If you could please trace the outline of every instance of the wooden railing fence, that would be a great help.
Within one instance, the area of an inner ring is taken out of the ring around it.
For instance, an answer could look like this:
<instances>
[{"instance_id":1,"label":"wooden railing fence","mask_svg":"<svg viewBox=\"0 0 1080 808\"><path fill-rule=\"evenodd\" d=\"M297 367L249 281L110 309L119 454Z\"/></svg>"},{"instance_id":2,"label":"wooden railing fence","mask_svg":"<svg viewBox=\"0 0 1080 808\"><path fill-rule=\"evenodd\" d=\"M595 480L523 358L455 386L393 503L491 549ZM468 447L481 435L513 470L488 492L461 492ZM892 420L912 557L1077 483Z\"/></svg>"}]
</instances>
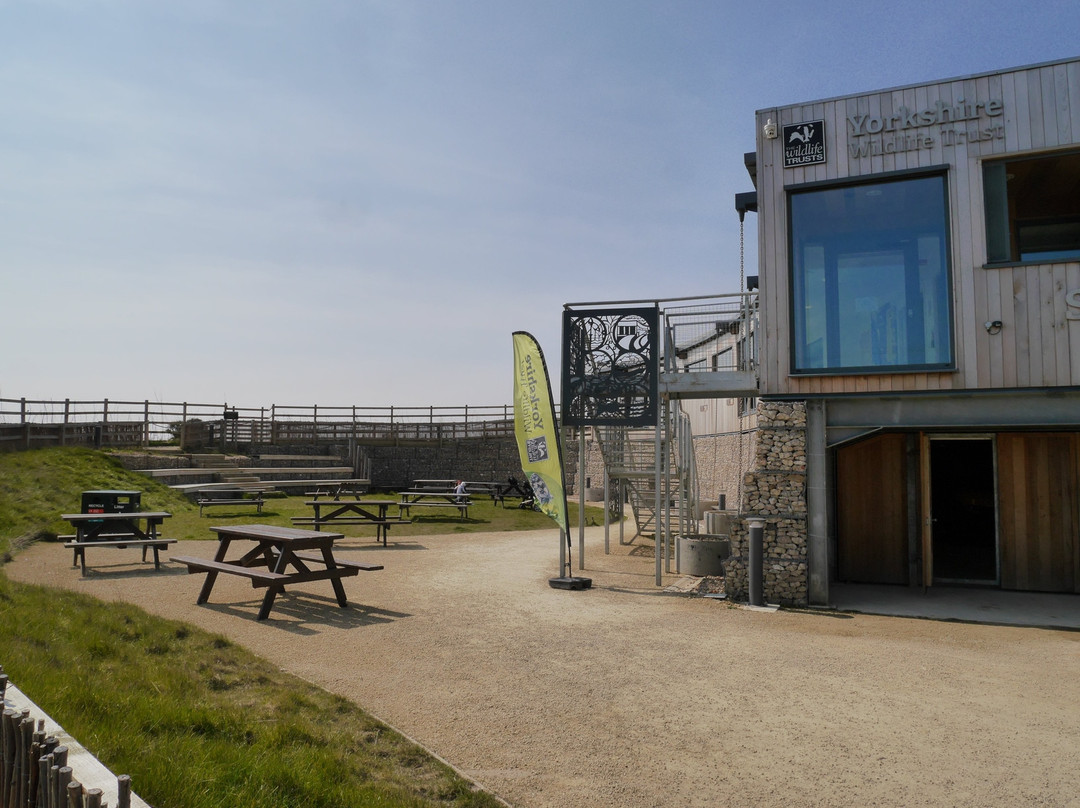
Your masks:
<instances>
[{"instance_id":1,"label":"wooden railing fence","mask_svg":"<svg viewBox=\"0 0 1080 808\"><path fill-rule=\"evenodd\" d=\"M97 448L145 447L155 443L190 442L195 435L207 446L266 445L296 443L345 443L351 440L384 441L449 441L470 438L493 438L513 436L513 405L384 407L272 405L268 407L246 407L227 404L205 404L186 402L49 400L0 398L0 451L59 445L91 446Z\"/></svg>"}]
</instances>

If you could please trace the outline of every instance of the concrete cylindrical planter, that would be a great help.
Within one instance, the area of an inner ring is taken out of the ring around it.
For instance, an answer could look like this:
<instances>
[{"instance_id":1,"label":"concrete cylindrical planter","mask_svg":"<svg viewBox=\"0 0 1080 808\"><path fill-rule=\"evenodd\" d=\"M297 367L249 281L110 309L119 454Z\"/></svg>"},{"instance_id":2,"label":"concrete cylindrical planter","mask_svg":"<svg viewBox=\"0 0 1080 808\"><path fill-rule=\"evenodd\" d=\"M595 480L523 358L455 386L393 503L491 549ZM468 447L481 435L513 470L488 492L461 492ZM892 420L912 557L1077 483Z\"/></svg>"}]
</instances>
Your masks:
<instances>
[{"instance_id":1,"label":"concrete cylindrical planter","mask_svg":"<svg viewBox=\"0 0 1080 808\"><path fill-rule=\"evenodd\" d=\"M680 573L697 576L720 576L724 574L723 562L729 557L731 548L729 540L725 538L690 536L683 536L678 538Z\"/></svg>"}]
</instances>

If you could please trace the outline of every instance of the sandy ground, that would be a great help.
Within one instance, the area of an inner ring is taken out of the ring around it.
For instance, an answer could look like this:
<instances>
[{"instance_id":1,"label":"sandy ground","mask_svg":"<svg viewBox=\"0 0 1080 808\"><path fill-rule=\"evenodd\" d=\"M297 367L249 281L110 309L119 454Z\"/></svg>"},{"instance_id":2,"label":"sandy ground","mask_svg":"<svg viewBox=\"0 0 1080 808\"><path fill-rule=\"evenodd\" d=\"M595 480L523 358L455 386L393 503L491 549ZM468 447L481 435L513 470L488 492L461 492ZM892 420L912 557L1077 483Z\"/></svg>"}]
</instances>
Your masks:
<instances>
[{"instance_id":1,"label":"sandy ground","mask_svg":"<svg viewBox=\"0 0 1080 808\"><path fill-rule=\"evenodd\" d=\"M254 620L261 595L244 580L222 575L207 606L194 605L202 576L134 563L138 550L92 550L90 576L83 578L61 545L39 545L23 553L7 568L10 578L72 589L106 600L122 600L227 636L295 674L354 701L416 740L513 805L525 808L595 806L1080 806L1080 633L809 611L756 611L711 599L671 593L654 585L654 562L647 548L622 547L613 536L611 555L604 555L602 529L589 528L585 557L594 588L576 593L551 589L547 578L558 574L558 539L555 531L400 538L385 549L367 539L347 539L339 545L342 556L385 564L385 570L344 580L351 607L337 608L327 583L313 583L280 597L268 622ZM212 542L186 542L169 554L210 555Z\"/></svg>"}]
</instances>

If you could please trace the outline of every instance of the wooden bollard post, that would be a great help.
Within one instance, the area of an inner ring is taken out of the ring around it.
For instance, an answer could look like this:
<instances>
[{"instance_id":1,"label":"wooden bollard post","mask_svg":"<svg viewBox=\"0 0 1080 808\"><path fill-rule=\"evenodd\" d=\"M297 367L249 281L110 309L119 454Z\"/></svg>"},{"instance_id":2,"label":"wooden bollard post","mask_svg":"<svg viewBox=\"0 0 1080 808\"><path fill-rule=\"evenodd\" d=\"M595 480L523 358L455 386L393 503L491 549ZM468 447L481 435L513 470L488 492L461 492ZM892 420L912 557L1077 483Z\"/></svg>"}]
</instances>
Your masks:
<instances>
[{"instance_id":1,"label":"wooden bollard post","mask_svg":"<svg viewBox=\"0 0 1080 808\"><path fill-rule=\"evenodd\" d=\"M36 795L34 805L41 807L48 805L49 786L51 762L49 756L43 756L38 759L38 772L36 788L31 792Z\"/></svg>"},{"instance_id":2,"label":"wooden bollard post","mask_svg":"<svg viewBox=\"0 0 1080 808\"><path fill-rule=\"evenodd\" d=\"M3 757L0 767L0 806L7 808L14 760L14 736L12 725L16 714L13 709L7 708L3 712L0 724L0 751Z\"/></svg>"},{"instance_id":3,"label":"wooden bollard post","mask_svg":"<svg viewBox=\"0 0 1080 808\"><path fill-rule=\"evenodd\" d=\"M41 775L42 769L41 762L44 752L46 737L44 727L44 720L37 720L37 729L32 732L27 764L27 793L25 805L31 808L37 802L41 787Z\"/></svg>"},{"instance_id":4,"label":"wooden bollard post","mask_svg":"<svg viewBox=\"0 0 1080 808\"><path fill-rule=\"evenodd\" d=\"M17 728L16 737L16 760L13 776L12 791L15 796L14 804L15 808L23 808L27 802L28 762L34 723L28 716L28 710L24 710L20 717L20 722Z\"/></svg>"},{"instance_id":5,"label":"wooden bollard post","mask_svg":"<svg viewBox=\"0 0 1080 808\"><path fill-rule=\"evenodd\" d=\"M58 769L56 788L50 808L65 808L66 795L68 786L71 782L73 776L71 767L64 765Z\"/></svg>"},{"instance_id":6,"label":"wooden bollard post","mask_svg":"<svg viewBox=\"0 0 1080 808\"><path fill-rule=\"evenodd\" d=\"M47 808L64 808L64 790L71 777L71 769L67 764L68 748L61 744L53 752L52 756L55 775L51 783L51 789Z\"/></svg>"},{"instance_id":7,"label":"wooden bollard post","mask_svg":"<svg viewBox=\"0 0 1080 808\"><path fill-rule=\"evenodd\" d=\"M86 791L86 799L85 808L106 808L102 801L103 793L100 788L91 788Z\"/></svg>"},{"instance_id":8,"label":"wooden bollard post","mask_svg":"<svg viewBox=\"0 0 1080 808\"><path fill-rule=\"evenodd\" d=\"M117 808L130 808L131 800L131 776L124 774L117 777Z\"/></svg>"},{"instance_id":9,"label":"wooden bollard post","mask_svg":"<svg viewBox=\"0 0 1080 808\"><path fill-rule=\"evenodd\" d=\"M81 783L75 780L71 780L68 784L66 789L67 803L67 808L83 808L83 789Z\"/></svg>"}]
</instances>

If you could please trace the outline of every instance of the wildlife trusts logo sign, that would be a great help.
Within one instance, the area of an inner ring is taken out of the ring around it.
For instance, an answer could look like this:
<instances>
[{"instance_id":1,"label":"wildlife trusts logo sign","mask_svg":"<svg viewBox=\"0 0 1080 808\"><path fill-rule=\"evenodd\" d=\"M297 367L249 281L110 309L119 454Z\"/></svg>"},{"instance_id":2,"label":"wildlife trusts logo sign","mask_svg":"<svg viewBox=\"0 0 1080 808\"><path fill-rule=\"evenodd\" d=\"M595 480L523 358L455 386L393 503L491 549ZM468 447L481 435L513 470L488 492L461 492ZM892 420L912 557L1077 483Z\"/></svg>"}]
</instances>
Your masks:
<instances>
[{"instance_id":1,"label":"wildlife trusts logo sign","mask_svg":"<svg viewBox=\"0 0 1080 808\"><path fill-rule=\"evenodd\" d=\"M783 126L784 167L798 167L826 162L824 120L811 121Z\"/></svg>"}]
</instances>

